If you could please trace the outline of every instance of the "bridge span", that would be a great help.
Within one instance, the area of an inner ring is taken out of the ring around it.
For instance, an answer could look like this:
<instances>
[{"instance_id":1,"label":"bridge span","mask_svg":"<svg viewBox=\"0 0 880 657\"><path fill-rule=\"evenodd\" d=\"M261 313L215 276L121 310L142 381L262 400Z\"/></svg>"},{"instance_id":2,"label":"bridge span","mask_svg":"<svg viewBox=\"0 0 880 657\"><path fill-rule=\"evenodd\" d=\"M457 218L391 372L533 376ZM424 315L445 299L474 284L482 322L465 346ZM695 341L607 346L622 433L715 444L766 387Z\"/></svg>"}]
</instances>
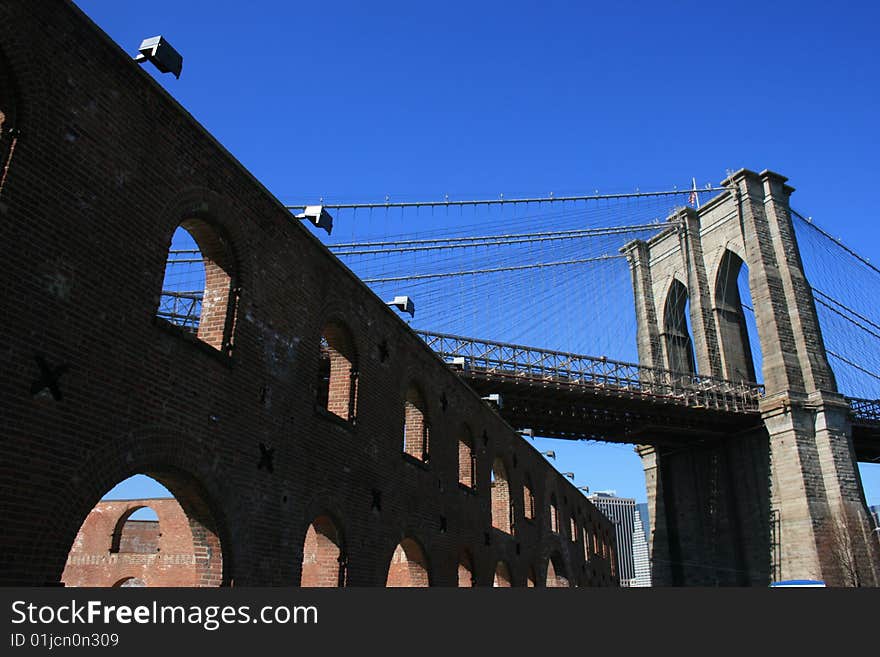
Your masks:
<instances>
[{"instance_id":1,"label":"bridge span","mask_svg":"<svg viewBox=\"0 0 880 657\"><path fill-rule=\"evenodd\" d=\"M714 435L729 435L762 427L760 404L766 393L763 385L653 367L612 359L442 333L415 331L433 351L484 397L499 394L498 411L514 428L531 430L535 435L556 438L672 446L685 444ZM880 461L880 400L849 399L857 460Z\"/></svg>"}]
</instances>

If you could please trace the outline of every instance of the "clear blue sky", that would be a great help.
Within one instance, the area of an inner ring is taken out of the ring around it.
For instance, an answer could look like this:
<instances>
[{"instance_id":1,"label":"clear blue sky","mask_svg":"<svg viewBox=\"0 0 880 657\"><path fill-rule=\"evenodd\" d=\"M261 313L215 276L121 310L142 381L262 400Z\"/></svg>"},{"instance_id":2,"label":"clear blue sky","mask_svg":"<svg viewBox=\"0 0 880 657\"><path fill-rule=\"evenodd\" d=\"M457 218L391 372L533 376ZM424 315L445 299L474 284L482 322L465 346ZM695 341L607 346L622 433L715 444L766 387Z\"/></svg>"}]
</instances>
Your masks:
<instances>
[{"instance_id":1,"label":"clear blue sky","mask_svg":"<svg viewBox=\"0 0 880 657\"><path fill-rule=\"evenodd\" d=\"M719 182L729 168L773 169L787 176L797 189L791 203L873 260L880 261L880 234L873 195L877 174L880 49L875 45L880 6L874 3L778 2L738 6L701 2L503 2L429 3L165 1L135 2L80 0L77 4L132 55L142 38L162 33L185 57L182 78L155 77L283 202L328 198L357 200L481 196L633 190ZM577 471L579 482L644 499L641 469L628 446L585 451L583 445L553 443L559 469ZM880 466L862 467L869 503L880 503Z\"/></svg>"}]
</instances>

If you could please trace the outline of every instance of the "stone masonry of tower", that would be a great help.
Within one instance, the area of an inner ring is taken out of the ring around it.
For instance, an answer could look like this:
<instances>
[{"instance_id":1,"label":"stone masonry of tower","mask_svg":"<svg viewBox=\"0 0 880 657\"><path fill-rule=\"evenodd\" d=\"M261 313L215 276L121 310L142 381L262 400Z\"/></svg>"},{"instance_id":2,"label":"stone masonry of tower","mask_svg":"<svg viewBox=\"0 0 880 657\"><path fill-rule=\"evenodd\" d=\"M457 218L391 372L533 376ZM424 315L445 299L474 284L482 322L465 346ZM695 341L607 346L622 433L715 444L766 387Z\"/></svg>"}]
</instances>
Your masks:
<instances>
[{"instance_id":1,"label":"stone masonry of tower","mask_svg":"<svg viewBox=\"0 0 880 657\"><path fill-rule=\"evenodd\" d=\"M0 585L58 585L81 525L108 490L135 473L156 478L175 496L188 520L198 585L287 586L300 584L307 531L318 526L314 545L335 541L346 585L383 586L389 579L389 563L419 562L425 584L456 586L465 567L476 585L490 585L502 575L515 586L543 585L547 574L575 585L615 585L613 527L587 499L434 354L389 307L345 267L155 81L70 2L56 0L0 2L0 257L4 286L0 327L0 427L5 449L0 471ZM156 317L171 236L180 225L193 235L205 258L206 294L197 336ZM344 335L350 403L319 409L316 404L322 330L331 325ZM425 450L413 456L403 452L404 421L411 387L420 389L418 412ZM492 500L506 494L504 527L493 527ZM463 435L474 466L467 483L461 483ZM551 529L547 508L552 495L558 502L557 532ZM529 480L534 509L525 514L523 482ZM503 464L506 481L490 483L495 462ZM100 553L110 561L105 532ZM245 126L255 117L234 117Z\"/></svg>"},{"instance_id":2,"label":"stone masonry of tower","mask_svg":"<svg viewBox=\"0 0 880 657\"><path fill-rule=\"evenodd\" d=\"M663 315L671 290L682 285L688 294L697 372L738 382L752 375L752 361L741 303L735 282L739 268L746 266L763 360L764 398L761 403L763 430L732 434L707 434L684 448L640 447L648 487L654 584L766 584L773 579L822 579L833 585L880 585L880 554L871 530L852 442L848 403L837 391L834 375L828 363L810 287L805 276L791 220L788 197L794 191L778 173L741 170L721 183L728 189L698 210L685 208L669 218L670 227L647 241L634 241L623 248L631 265L638 326L638 349L642 364L672 369L674 343L668 336L672 323Z\"/></svg>"}]
</instances>

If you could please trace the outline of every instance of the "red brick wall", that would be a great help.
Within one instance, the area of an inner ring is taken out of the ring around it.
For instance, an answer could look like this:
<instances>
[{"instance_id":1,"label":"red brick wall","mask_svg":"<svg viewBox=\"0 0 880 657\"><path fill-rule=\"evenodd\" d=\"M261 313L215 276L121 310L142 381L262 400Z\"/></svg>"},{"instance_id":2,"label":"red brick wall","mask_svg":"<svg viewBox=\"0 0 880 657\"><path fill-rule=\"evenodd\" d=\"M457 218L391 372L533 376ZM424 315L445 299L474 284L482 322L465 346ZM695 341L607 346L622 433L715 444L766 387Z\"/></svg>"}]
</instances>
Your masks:
<instances>
[{"instance_id":1,"label":"red brick wall","mask_svg":"<svg viewBox=\"0 0 880 657\"><path fill-rule=\"evenodd\" d=\"M525 585L530 567L543 574L549 553L558 551L576 583L613 583L605 561L584 562L582 548L550 532L546 516L547 490L555 490L562 503L610 529L584 497L433 355L402 320L352 274L147 74L67 1L0 3L0 102L12 107L20 135L0 199L0 265L5 283L0 331L0 423L5 455L0 490L5 529L0 535L0 585L59 583L80 526L105 492L136 472L155 477L175 495L190 523L197 584L294 585L301 582L308 527L320 516L333 516L342 537L349 586L385 585L394 548L407 538L422 546L431 584L456 586L460 550L471 550L476 584L491 586L498 561L507 562L514 585ZM196 338L155 319L172 233L184 222L218 270L207 272L210 298ZM345 326L357 358L357 423L317 411L315 405L321 334L329 323ZM403 456L405 398L411 384L419 386L430 427L429 461ZM489 469L497 456L505 461L516 534L493 531ZM458 486L459 431L466 423L473 430L476 464L474 491ZM538 505L535 522L523 522L523 480L531 476Z\"/></svg>"},{"instance_id":2,"label":"red brick wall","mask_svg":"<svg viewBox=\"0 0 880 657\"><path fill-rule=\"evenodd\" d=\"M128 578L136 578L143 581L146 586L195 586L198 582L193 541L188 519L180 505L173 499L143 499L145 500L102 501L89 513L77 534L67 560L61 580L68 586L113 586ZM159 521L126 520L131 513L146 506L155 511Z\"/></svg>"}]
</instances>

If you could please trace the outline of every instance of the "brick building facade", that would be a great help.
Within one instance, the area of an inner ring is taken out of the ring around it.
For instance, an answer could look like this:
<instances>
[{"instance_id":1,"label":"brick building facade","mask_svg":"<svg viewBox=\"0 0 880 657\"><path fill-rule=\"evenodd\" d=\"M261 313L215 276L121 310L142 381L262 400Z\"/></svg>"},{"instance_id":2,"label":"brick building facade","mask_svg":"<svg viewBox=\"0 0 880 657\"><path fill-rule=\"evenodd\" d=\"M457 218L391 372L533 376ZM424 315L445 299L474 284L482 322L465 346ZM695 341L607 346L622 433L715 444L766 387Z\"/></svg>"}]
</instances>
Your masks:
<instances>
[{"instance_id":1,"label":"brick building facade","mask_svg":"<svg viewBox=\"0 0 880 657\"><path fill-rule=\"evenodd\" d=\"M403 321L346 268L140 67L71 3L59 0L9 1L0 5L0 226L0 259L4 284L0 347L0 427L6 456L0 466L0 509L5 524L0 540L0 585L58 584L82 524L107 490L133 474L149 474L172 492L181 506L192 545L192 582L197 585L470 585L615 585L613 529L587 500L430 351ZM157 316L171 236L181 226L194 238L203 256L206 282L198 331L193 334ZM560 519L552 529L548 509L552 497Z\"/></svg>"}]
</instances>

